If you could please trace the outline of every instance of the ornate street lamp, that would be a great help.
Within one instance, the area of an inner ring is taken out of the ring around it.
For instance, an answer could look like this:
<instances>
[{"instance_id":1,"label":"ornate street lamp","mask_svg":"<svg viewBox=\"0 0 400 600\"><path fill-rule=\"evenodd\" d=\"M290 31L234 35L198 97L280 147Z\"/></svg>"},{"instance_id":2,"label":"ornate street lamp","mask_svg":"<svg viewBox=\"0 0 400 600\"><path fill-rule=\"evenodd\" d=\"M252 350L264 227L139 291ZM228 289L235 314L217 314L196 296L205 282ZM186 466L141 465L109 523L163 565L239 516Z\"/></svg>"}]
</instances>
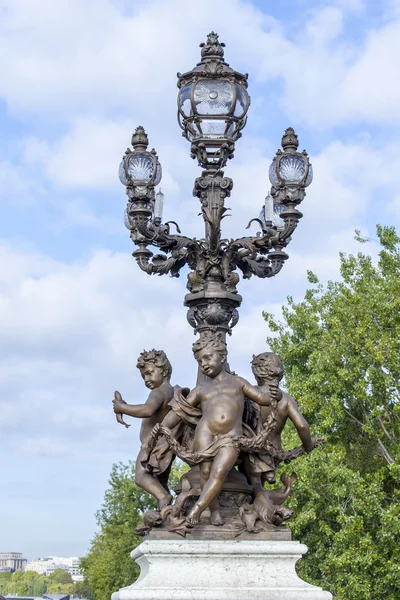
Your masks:
<instances>
[{"instance_id":1,"label":"ornate street lamp","mask_svg":"<svg viewBox=\"0 0 400 600\"><path fill-rule=\"evenodd\" d=\"M302 215L298 208L312 179L312 169L306 152L298 153L298 139L292 127L287 129L269 171L272 187L258 218L252 219L261 229L253 235L229 240L221 237L221 222L226 213L225 200L231 193L233 183L222 170L232 155L245 123L250 101L247 91L247 76L234 71L224 60L224 46L213 31L202 46L201 61L190 71L178 77L178 120L184 136L191 143L191 154L204 170L194 183L193 195L199 199L205 227L204 238L184 237L175 222L162 223L163 193L155 188L161 182L161 167L155 151L147 151L148 139L143 127L137 128L120 166L120 178L127 191L126 224L136 248L133 254L140 268L148 274L170 274L178 278L182 267L189 266L185 304L188 308L187 319L199 337L193 349L200 367L197 384L208 383L191 391L169 383L170 363L163 351L153 350L141 354L137 365L145 378L148 363L153 364L157 389L152 389L147 406L162 405L141 428L141 447L136 468L136 483L157 500L158 510L147 511L136 533L147 535L145 542L131 554L143 569L138 582L113 594L114 600L130 600L162 598L259 598L263 596L286 599L298 597L329 600L331 595L298 579L293 566L306 548L290 541L290 530L280 526L293 514L283 504L297 478L295 473L280 476L284 487L264 490L264 482L274 483L276 467L310 452L324 441L312 436L294 400L278 388L284 370L281 359L269 351L253 357L252 366L258 387L230 374L228 365L222 363L226 356L226 336L238 321L242 298L237 291L240 270L244 278L257 277L268 278L277 275L288 258L285 250ZM180 480L174 505L167 484L169 469L176 455L192 467ZM286 451L278 443L287 418L292 419L302 445ZM138 417L147 416L138 406L125 404L119 392L115 392L114 407L118 422L124 424L122 414ZM254 409L253 403L268 407L268 413ZM176 535L192 537L187 542ZM223 508L228 521L224 528ZM148 247L158 248L155 255ZM177 232L170 232L173 223Z\"/></svg>"},{"instance_id":2,"label":"ornate street lamp","mask_svg":"<svg viewBox=\"0 0 400 600\"><path fill-rule=\"evenodd\" d=\"M235 141L241 136L240 132L246 124L246 115L251 102L247 90L247 76L235 71L223 60L224 54L224 44L218 41L218 35L213 32L208 36L207 44L201 44L201 52L202 60L194 69L184 74L178 73L178 86L180 90L178 96L178 120L183 132L183 136L191 142L191 154L193 158L197 158L200 165L209 170L216 170L224 166L227 160L233 157Z\"/></svg>"},{"instance_id":3,"label":"ornate street lamp","mask_svg":"<svg viewBox=\"0 0 400 600\"><path fill-rule=\"evenodd\" d=\"M259 217L251 220L259 224L261 231L252 236L231 240L221 238L221 222L226 213L225 200L230 194L234 183L221 170L233 155L234 147L246 122L250 100L247 90L247 76L234 71L224 60L224 45L219 42L218 35L212 32L201 46L201 61L190 72L178 75L178 120L184 136L191 144L191 154L204 170L195 181L193 195L199 198L205 227L205 236L201 239L185 237L173 221L162 224L163 193L155 193L155 187L161 182L161 167L155 151L147 152L148 139L142 127L138 127L132 139L133 151L128 149L120 166L120 180L127 187L128 202L126 213L126 224L137 247L133 254L140 268L148 274L170 274L177 277L183 266L190 266L185 304L188 308L188 320L200 337L229 333L238 320L238 308L243 300L237 290L240 270L245 279L254 275L264 278L275 276L289 257L284 250L288 244L302 214L297 208L305 196L305 188L312 182L312 168L306 152L298 153L298 139L292 127L286 130L282 139L282 150L278 150L269 170L269 175L272 186ZM147 246L157 247L161 252L154 254ZM170 225L175 224L177 232L171 234Z\"/></svg>"}]
</instances>

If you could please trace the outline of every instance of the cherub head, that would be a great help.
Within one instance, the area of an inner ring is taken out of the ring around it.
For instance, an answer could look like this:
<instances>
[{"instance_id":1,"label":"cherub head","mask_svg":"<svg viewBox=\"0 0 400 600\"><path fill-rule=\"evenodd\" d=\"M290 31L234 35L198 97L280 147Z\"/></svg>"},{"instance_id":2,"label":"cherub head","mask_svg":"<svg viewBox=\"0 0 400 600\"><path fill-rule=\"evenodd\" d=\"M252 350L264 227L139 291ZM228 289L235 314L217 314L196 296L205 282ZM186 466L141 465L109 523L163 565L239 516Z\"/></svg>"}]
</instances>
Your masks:
<instances>
[{"instance_id":1,"label":"cherub head","mask_svg":"<svg viewBox=\"0 0 400 600\"><path fill-rule=\"evenodd\" d=\"M205 338L197 340L192 346L193 352L203 374L211 378L215 377L223 370L227 355L227 351L226 344L220 336L216 336L211 338Z\"/></svg>"},{"instance_id":2,"label":"cherub head","mask_svg":"<svg viewBox=\"0 0 400 600\"><path fill-rule=\"evenodd\" d=\"M169 381L172 373L172 367L164 351L153 349L149 351L143 351L138 358L136 367L139 369L146 386L150 389L154 389L158 387L166 381Z\"/></svg>"},{"instance_id":3,"label":"cherub head","mask_svg":"<svg viewBox=\"0 0 400 600\"><path fill-rule=\"evenodd\" d=\"M265 352L258 355L253 355L251 366L258 385L262 385L273 380L281 380L283 376L284 370L283 364L279 356L271 352Z\"/></svg>"}]
</instances>

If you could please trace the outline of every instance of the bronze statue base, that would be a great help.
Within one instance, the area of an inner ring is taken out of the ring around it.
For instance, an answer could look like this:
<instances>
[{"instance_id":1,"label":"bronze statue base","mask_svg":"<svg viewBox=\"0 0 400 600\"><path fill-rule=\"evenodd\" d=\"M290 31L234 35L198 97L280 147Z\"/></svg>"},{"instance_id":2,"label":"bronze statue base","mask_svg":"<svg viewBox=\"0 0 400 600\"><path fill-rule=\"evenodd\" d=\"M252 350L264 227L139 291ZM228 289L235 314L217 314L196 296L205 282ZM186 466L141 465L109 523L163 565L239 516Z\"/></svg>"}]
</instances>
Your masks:
<instances>
[{"instance_id":1,"label":"bronze statue base","mask_svg":"<svg viewBox=\"0 0 400 600\"><path fill-rule=\"evenodd\" d=\"M184 537L188 540L234 540L277 541L291 541L292 537L291 531L289 527L282 525L278 527L271 525L266 525L266 530L255 533L237 529L231 524L218 527L211 525L208 518L203 518L199 524L189 530ZM166 530L161 527L152 529L143 540L176 540L182 537L178 532Z\"/></svg>"},{"instance_id":2,"label":"bronze statue base","mask_svg":"<svg viewBox=\"0 0 400 600\"><path fill-rule=\"evenodd\" d=\"M201 514L199 523L194 524L189 521L188 517L200 494L200 467L196 466L183 475L175 490L177 497L174 505L165 507L159 511L153 510L147 511L136 531L137 535L142 535L151 540L173 540L179 537L186 537L193 540L240 540L291 541L291 530L282 524L293 512L272 503L269 495L284 491L282 487L271 491L266 490L253 501L252 491L245 476L234 468L228 473L221 492L218 497L218 505L213 512L208 508Z\"/></svg>"}]
</instances>

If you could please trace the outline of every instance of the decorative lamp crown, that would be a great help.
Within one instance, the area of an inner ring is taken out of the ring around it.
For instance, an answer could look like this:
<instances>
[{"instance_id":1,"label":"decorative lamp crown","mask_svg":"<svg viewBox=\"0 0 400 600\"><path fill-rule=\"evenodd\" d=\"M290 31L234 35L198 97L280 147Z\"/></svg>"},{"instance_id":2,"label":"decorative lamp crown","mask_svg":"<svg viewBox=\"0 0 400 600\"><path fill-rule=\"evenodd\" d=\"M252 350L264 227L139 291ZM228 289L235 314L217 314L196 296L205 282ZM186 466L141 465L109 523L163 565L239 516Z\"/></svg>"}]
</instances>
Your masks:
<instances>
[{"instance_id":1,"label":"decorative lamp crown","mask_svg":"<svg viewBox=\"0 0 400 600\"><path fill-rule=\"evenodd\" d=\"M211 32L207 38L207 42L200 44L202 61L189 72L182 74L178 73L178 121L183 131L183 135L191 144L191 156L196 159L202 167L211 170L217 170L225 165L228 159L232 158L235 142L241 135L241 131L246 123L246 116L250 103L250 98L247 92L247 76L233 70L224 60L224 44L219 42L217 33Z\"/></svg>"}]
</instances>

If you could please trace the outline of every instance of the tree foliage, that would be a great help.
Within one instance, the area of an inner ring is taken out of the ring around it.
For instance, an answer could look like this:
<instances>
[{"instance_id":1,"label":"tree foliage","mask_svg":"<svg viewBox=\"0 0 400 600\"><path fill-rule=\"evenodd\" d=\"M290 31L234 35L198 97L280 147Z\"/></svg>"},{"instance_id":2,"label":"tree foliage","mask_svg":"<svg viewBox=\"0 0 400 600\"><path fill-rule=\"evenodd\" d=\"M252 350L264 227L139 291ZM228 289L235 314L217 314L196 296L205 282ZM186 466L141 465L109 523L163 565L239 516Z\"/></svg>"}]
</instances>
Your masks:
<instances>
[{"instance_id":1,"label":"tree foliage","mask_svg":"<svg viewBox=\"0 0 400 600\"><path fill-rule=\"evenodd\" d=\"M109 481L109 487L105 493L103 504L96 516L99 531L92 541L88 555L81 560L81 568L90 587L95 600L109 600L113 592L124 586L132 584L138 577L140 570L137 564L130 556L131 551L142 542L142 538L135 535L136 528L142 519L143 513L151 508L155 508L155 503L151 496L140 488L134 483L135 463L131 461L127 464L118 463L113 465ZM170 478L170 486L172 490L186 467L178 464L172 471Z\"/></svg>"},{"instance_id":2,"label":"tree foliage","mask_svg":"<svg viewBox=\"0 0 400 600\"><path fill-rule=\"evenodd\" d=\"M311 286L302 302L296 303L290 297L283 311L283 322L279 322L270 314L264 315L275 336L268 339L271 348L280 355L286 368L285 383L289 392L297 398L314 434L326 438L326 446L295 465L299 480L290 503L296 514L292 524L295 538L309 545L308 556L301 561L299 569L303 577L332 591L336 600L397 600L400 596L400 402L400 239L393 228L377 227L381 247L378 260L374 261L371 256L361 253L356 256L341 255L341 280L323 286L312 272L308 273ZM286 442L289 446L294 441L294 432L288 432ZM359 242L366 242L358 235Z\"/></svg>"},{"instance_id":3,"label":"tree foliage","mask_svg":"<svg viewBox=\"0 0 400 600\"><path fill-rule=\"evenodd\" d=\"M72 584L73 582L71 574L67 571L61 568L57 568L48 576L49 584Z\"/></svg>"},{"instance_id":4,"label":"tree foliage","mask_svg":"<svg viewBox=\"0 0 400 600\"><path fill-rule=\"evenodd\" d=\"M8 571L0 573L0 594L5 596L11 594L20 596L41 597L44 593L55 594L61 593L81 598L91 599L90 589L87 583L83 582L78 582L74 584L70 573L61 569L57 569L48 576L30 570L25 572L19 570L14 573Z\"/></svg>"},{"instance_id":5,"label":"tree foliage","mask_svg":"<svg viewBox=\"0 0 400 600\"><path fill-rule=\"evenodd\" d=\"M88 580L87 579L82 581L78 581L75 583L74 596L74 597L88 599L90 600L92 598L92 594Z\"/></svg>"}]
</instances>

